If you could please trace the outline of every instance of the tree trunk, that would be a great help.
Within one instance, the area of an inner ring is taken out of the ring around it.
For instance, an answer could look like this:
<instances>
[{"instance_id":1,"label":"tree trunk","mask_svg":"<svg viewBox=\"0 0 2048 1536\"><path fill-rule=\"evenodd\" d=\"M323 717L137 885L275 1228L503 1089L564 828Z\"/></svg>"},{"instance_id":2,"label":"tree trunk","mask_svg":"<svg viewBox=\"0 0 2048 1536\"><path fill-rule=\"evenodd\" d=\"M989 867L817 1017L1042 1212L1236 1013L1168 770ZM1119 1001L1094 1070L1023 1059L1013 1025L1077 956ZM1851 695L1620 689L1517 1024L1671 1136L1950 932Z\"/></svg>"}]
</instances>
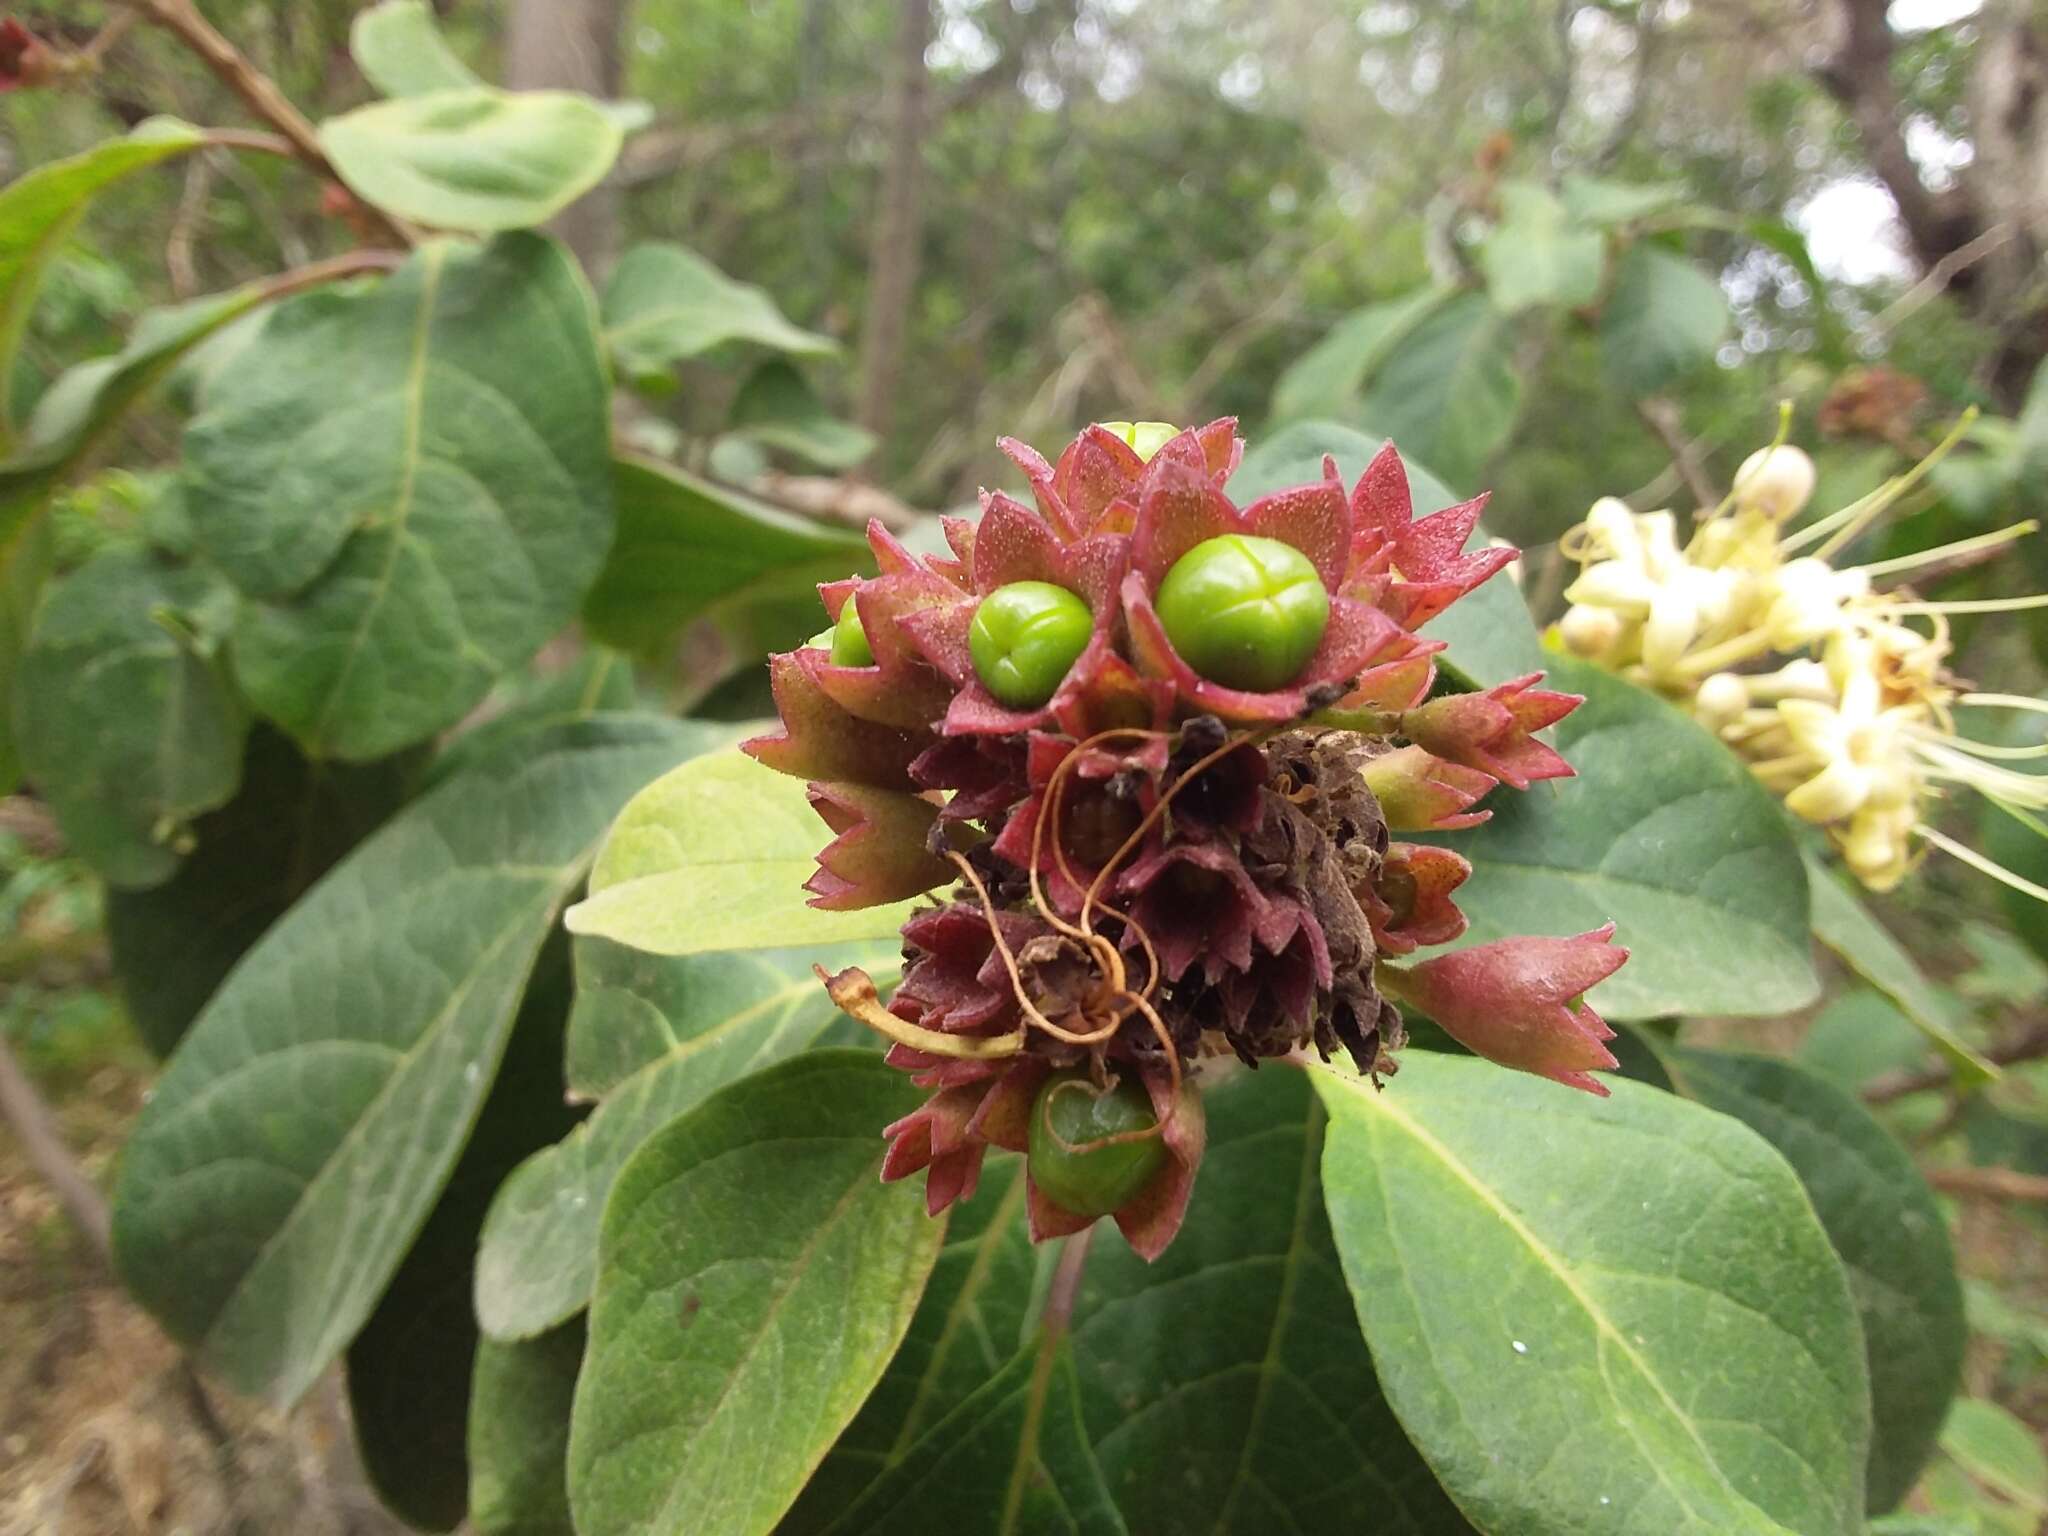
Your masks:
<instances>
[{"instance_id":1,"label":"tree trunk","mask_svg":"<svg viewBox=\"0 0 2048 1536\"><path fill-rule=\"evenodd\" d=\"M622 37L630 0L510 0L504 55L504 83L515 89L568 89L608 100L619 95L622 79ZM620 238L621 193L609 180L556 217L548 228L569 247L595 281L616 256Z\"/></svg>"},{"instance_id":2,"label":"tree trunk","mask_svg":"<svg viewBox=\"0 0 2048 1536\"><path fill-rule=\"evenodd\" d=\"M902 0L891 117L890 146L870 248L867 306L861 346L861 423L879 436L888 435L900 380L909 312L919 273L922 246L920 208L928 87L924 57L931 31L930 0Z\"/></svg>"},{"instance_id":3,"label":"tree trunk","mask_svg":"<svg viewBox=\"0 0 2048 1536\"><path fill-rule=\"evenodd\" d=\"M1833 47L1816 74L1850 119L1868 162L1892 195L1915 256L1975 317L1999 332L2000 344L1990 372L1995 392L2008 409L2017 405L2029 380L2048 352L2048 312L2036 274L2048 249L2048 30L2026 0L1989 0L1973 23L1979 30L1968 86L1974 158L1953 188L1936 192L1925 184L1906 146L1904 109L1893 75L1896 38L1889 25L1888 0L1832 0Z\"/></svg>"}]
</instances>

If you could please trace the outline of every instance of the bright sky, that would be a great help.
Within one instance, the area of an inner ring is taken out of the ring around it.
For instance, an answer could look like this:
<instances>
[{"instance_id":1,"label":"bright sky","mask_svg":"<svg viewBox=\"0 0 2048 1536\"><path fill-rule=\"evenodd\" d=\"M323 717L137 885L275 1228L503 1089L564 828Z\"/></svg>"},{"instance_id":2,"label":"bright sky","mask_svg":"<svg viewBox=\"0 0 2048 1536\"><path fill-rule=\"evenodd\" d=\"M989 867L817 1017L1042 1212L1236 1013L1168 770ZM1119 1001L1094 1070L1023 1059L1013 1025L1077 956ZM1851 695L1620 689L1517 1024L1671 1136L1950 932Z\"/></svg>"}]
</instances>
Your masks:
<instances>
[{"instance_id":1,"label":"bright sky","mask_svg":"<svg viewBox=\"0 0 2048 1536\"><path fill-rule=\"evenodd\" d=\"M1830 278L1856 283L1910 276L1914 269L1904 247L1893 198L1878 182L1860 180L1841 180L1824 187L1793 212L1793 221L1806 236L1816 266ZM1902 32L1919 31L1960 20L1979 11L1984 0L1894 0L1888 15L1893 28ZM1968 161L1968 147L1948 139L1929 122L1908 125L1909 149L1934 182Z\"/></svg>"}]
</instances>

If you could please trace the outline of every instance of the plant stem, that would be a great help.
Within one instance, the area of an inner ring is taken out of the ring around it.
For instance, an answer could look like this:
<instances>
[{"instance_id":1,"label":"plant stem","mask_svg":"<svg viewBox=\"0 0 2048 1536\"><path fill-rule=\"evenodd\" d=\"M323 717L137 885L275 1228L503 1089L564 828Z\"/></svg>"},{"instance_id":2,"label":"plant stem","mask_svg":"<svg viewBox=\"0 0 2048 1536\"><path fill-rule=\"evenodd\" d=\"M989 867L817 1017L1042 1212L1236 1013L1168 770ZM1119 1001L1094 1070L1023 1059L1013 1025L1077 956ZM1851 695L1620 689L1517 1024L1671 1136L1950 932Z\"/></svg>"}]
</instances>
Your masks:
<instances>
[{"instance_id":1,"label":"plant stem","mask_svg":"<svg viewBox=\"0 0 2048 1536\"><path fill-rule=\"evenodd\" d=\"M340 181L319 143L317 130L267 75L200 14L192 0L130 0L133 5L152 22L173 34L262 121L278 131L295 156L322 178ZM367 209L370 218L398 244L416 244L414 233L374 209Z\"/></svg>"},{"instance_id":2,"label":"plant stem","mask_svg":"<svg viewBox=\"0 0 2048 1536\"><path fill-rule=\"evenodd\" d=\"M1875 1078L1864 1087L1862 1096L1866 1103L1882 1104L1919 1092L1948 1086L1952 1080L1952 1069L1944 1065L1923 1071L1890 1073ZM2042 1020L2013 1038L1990 1047L1981 1054L1999 1067L2048 1056L2048 1020Z\"/></svg>"},{"instance_id":3,"label":"plant stem","mask_svg":"<svg viewBox=\"0 0 2048 1536\"><path fill-rule=\"evenodd\" d=\"M1960 1167L1928 1170L1927 1176L1932 1186L1946 1192L2036 1203L2048 1203L2048 1178L2002 1167Z\"/></svg>"},{"instance_id":4,"label":"plant stem","mask_svg":"<svg viewBox=\"0 0 2048 1536\"><path fill-rule=\"evenodd\" d=\"M0 1035L0 1117L14 1133L31 1165L55 1194L71 1220L92 1247L100 1261L112 1270L109 1206L64 1143L52 1115L4 1039Z\"/></svg>"}]
</instances>

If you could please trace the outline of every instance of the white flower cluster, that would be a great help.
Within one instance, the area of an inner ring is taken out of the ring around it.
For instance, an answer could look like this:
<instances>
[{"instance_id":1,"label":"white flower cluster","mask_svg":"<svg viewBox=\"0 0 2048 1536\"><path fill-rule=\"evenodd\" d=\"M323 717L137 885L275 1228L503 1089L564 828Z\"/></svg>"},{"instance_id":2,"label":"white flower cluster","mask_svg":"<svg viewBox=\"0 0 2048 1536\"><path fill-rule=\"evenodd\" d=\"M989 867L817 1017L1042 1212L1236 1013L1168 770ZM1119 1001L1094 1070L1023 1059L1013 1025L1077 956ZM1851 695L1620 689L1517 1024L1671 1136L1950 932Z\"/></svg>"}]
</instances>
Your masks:
<instances>
[{"instance_id":1,"label":"white flower cluster","mask_svg":"<svg viewBox=\"0 0 2048 1536\"><path fill-rule=\"evenodd\" d=\"M2024 889L2026 884L1925 825L1925 804L1951 783L1967 784L2026 815L2048 805L2048 781L1998 766L1992 760L2040 753L1971 741L1955 729L1954 704L1986 704L2048 712L2040 701L1964 692L1948 672L1948 612L2032 606L2041 599L1937 605L1902 590L1878 591L1874 579L1989 549L2033 530L2032 522L1897 560L1837 568L1830 559L1922 478L1933 457L1865 499L1788 535L1785 527L1811 498L1817 478L1811 459L1796 447L1774 444L1745 460L1728 501L1701 514L1683 546L1671 511L1636 514L1618 499L1603 498L1562 545L1582 566L1555 634L1567 649L1681 703L1749 762L1754 772L1797 816L1826 829L1850 869L1870 889L1891 890L1914 865L1916 835Z\"/></svg>"}]
</instances>

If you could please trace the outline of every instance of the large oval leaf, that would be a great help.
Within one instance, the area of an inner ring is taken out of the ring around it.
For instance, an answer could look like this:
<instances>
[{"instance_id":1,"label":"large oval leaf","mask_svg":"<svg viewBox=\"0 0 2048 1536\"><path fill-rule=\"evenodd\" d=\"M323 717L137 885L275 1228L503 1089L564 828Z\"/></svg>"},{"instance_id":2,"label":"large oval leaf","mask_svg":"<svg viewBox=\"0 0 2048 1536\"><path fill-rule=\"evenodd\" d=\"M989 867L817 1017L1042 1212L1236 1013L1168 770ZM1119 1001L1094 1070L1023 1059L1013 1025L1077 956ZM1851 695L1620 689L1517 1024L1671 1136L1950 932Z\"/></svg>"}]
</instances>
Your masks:
<instances>
[{"instance_id":1,"label":"large oval leaf","mask_svg":"<svg viewBox=\"0 0 2048 1536\"><path fill-rule=\"evenodd\" d=\"M1866 1478L1867 1504L1874 1513L1891 1509L1907 1494L1932 1448L1959 1384L1967 1335L1962 1291L1945 1221L1928 1186L1905 1148L1856 1100L1836 1086L1786 1061L1755 1055L1668 1048L1663 1053L1679 1091L1744 1122L1778 1149L1798 1174L1844 1266L1862 1324L1872 1394L1873 1432Z\"/></svg>"},{"instance_id":2,"label":"large oval leaf","mask_svg":"<svg viewBox=\"0 0 2048 1536\"><path fill-rule=\"evenodd\" d=\"M1075 1316L1074 1354L1094 1450L1110 1490L1133 1532L1195 1531L1263 1536L1275 1530L1344 1530L1366 1509L1388 1528L1427 1536L1470 1536L1471 1530L1408 1440L1382 1395L1349 1302L1323 1203L1319 1170L1326 1118L1301 1073L1274 1069L1242 1074L1205 1094L1209 1139L1188 1219L1169 1251L1151 1266L1105 1235L1091 1254Z\"/></svg>"},{"instance_id":3,"label":"large oval leaf","mask_svg":"<svg viewBox=\"0 0 2048 1536\"><path fill-rule=\"evenodd\" d=\"M650 460L622 457L615 468L619 528L609 557L583 604L584 623L593 636L631 652L654 652L695 619L710 618L731 636L736 654L752 662L770 650L792 648L825 625L816 584L874 568L866 543L852 532L801 518L679 469Z\"/></svg>"},{"instance_id":4,"label":"large oval leaf","mask_svg":"<svg viewBox=\"0 0 2048 1536\"><path fill-rule=\"evenodd\" d=\"M43 604L29 648L22 658L17 723L24 768L50 803L70 846L117 887L138 888L159 884L176 872L192 819L231 800L240 775L247 716L218 656L219 638L229 625L232 596L212 572L168 565L145 550L116 548L102 553L65 578Z\"/></svg>"},{"instance_id":5,"label":"large oval leaf","mask_svg":"<svg viewBox=\"0 0 2048 1536\"><path fill-rule=\"evenodd\" d=\"M612 526L607 388L587 290L562 250L536 235L509 235L480 248L432 243L383 283L301 296L275 310L263 331L208 391L207 408L186 433L188 503L201 545L247 598L234 640L238 675L254 704L318 755L356 759L383 755L449 726L570 617L601 563Z\"/></svg>"},{"instance_id":6,"label":"large oval leaf","mask_svg":"<svg viewBox=\"0 0 2048 1536\"><path fill-rule=\"evenodd\" d=\"M829 1051L808 1054L727 1088L647 1142L622 1171L606 1207L587 1358L576 1392L568 1460L572 1511L580 1536L719 1536L770 1531L875 1383L902 1339L943 1239L944 1223L926 1216L916 1182L881 1184L882 1127L916 1106L920 1091L873 1052Z\"/></svg>"},{"instance_id":7,"label":"large oval leaf","mask_svg":"<svg viewBox=\"0 0 2048 1536\"><path fill-rule=\"evenodd\" d=\"M358 1453L383 1502L420 1530L450 1531L465 1517L472 1478L467 1452L473 1379L481 1337L470 1303L478 1235L493 1190L521 1157L567 1130L575 1117L560 1095L563 1026L571 997L567 940L557 931L548 941L532 976L493 1087L443 1193L346 1357L349 1397Z\"/></svg>"},{"instance_id":8,"label":"large oval leaf","mask_svg":"<svg viewBox=\"0 0 2048 1536\"><path fill-rule=\"evenodd\" d=\"M568 1030L568 1084L572 1098L603 1099L595 1113L560 1142L538 1152L515 1170L498 1193L484 1228L474 1304L483 1325L493 1336L518 1339L553 1326L586 1306L596 1270L599 1223L618 1170L647 1138L717 1090L813 1044L840 1016L810 967L863 965L886 987L901 962L894 947L875 944L676 957L653 956L596 939L577 940L577 995Z\"/></svg>"},{"instance_id":9,"label":"large oval leaf","mask_svg":"<svg viewBox=\"0 0 2048 1536\"><path fill-rule=\"evenodd\" d=\"M1079 1426L1050 1433L1011 1411L1028 1381L1015 1353L1032 1354L1042 1268L1058 1249L1033 1251L1024 1228L1022 1171L1014 1158L991 1162L977 1197L954 1212L952 1232L903 1350L785 1523L784 1536L888 1529L887 1518L947 1511L946 1530L993 1530L1015 1470L1042 1463L1052 1484L1088 1499L1099 1486L1134 1532L1352 1529L1362 1509L1404 1532L1465 1536L1471 1531L1392 1418L1355 1323L1323 1209L1318 1167L1325 1115L1299 1072L1229 1073L1204 1092L1209 1138L1196 1195L1174 1246L1148 1266L1104 1229L1092 1243L1071 1325L1071 1358L1082 1411ZM1045 1413L1064 1412L1064 1357L1046 1391ZM1016 1530L1072 1529L1049 1514Z\"/></svg>"},{"instance_id":10,"label":"large oval leaf","mask_svg":"<svg viewBox=\"0 0 2048 1536\"><path fill-rule=\"evenodd\" d=\"M1598 295L1603 268L1604 242L1599 230L1581 221L1548 188L1537 182L1510 179L1498 188L1501 220L1480 246L1479 259L1494 305L1506 315L1541 304L1576 309L1593 302Z\"/></svg>"},{"instance_id":11,"label":"large oval leaf","mask_svg":"<svg viewBox=\"0 0 2048 1536\"><path fill-rule=\"evenodd\" d=\"M441 89L366 106L323 123L319 135L322 148L348 189L383 211L436 228L485 231L520 229L542 224L601 181L617 157L624 135L619 123L596 102L575 93L552 91L505 92L486 87Z\"/></svg>"},{"instance_id":12,"label":"large oval leaf","mask_svg":"<svg viewBox=\"0 0 2048 1536\"><path fill-rule=\"evenodd\" d=\"M1798 850L1776 804L1728 750L1668 704L1584 663L1552 657L1554 685L1587 697L1554 731L1556 745L1578 775L1515 793L1497 790L1486 802L1494 817L1482 826L1440 840L1472 861L1475 872L1457 896L1471 923L1465 944L1524 934L1571 934L1615 920L1630 962L1592 994L1600 1010L1626 1019L1691 1014L1766 1014L1801 1007L1819 990L1808 950L1806 881Z\"/></svg>"},{"instance_id":13,"label":"large oval leaf","mask_svg":"<svg viewBox=\"0 0 2048 1536\"><path fill-rule=\"evenodd\" d=\"M475 88L486 84L448 48L426 0L384 0L357 14L350 28L350 50L359 70L378 91L388 97L412 97L444 90Z\"/></svg>"},{"instance_id":14,"label":"large oval leaf","mask_svg":"<svg viewBox=\"0 0 2048 1536\"><path fill-rule=\"evenodd\" d=\"M132 1292L236 1388L288 1403L313 1381L367 1318L447 1178L491 1083L536 953L585 868L608 820L633 788L700 745L706 733L660 720L613 716L522 738L417 802L344 861L245 957L173 1057L128 1144L115 1204L116 1260Z\"/></svg>"},{"instance_id":15,"label":"large oval leaf","mask_svg":"<svg viewBox=\"0 0 2048 1536\"><path fill-rule=\"evenodd\" d=\"M1273 393L1271 417L1275 423L1322 417L1347 418L1358 414L1361 387L1396 345L1455 290L1427 286L1401 296L1366 305L1338 321L1278 377Z\"/></svg>"},{"instance_id":16,"label":"large oval leaf","mask_svg":"<svg viewBox=\"0 0 2048 1536\"><path fill-rule=\"evenodd\" d=\"M1476 1060L1410 1051L1384 1091L1336 1067L1310 1068L1332 1119L1322 1166L1330 1219L1359 1320L1393 1409L1458 1504L1480 1528L1534 1536L1569 1532L1639 1536L1819 1536L1860 1532L1870 1411L1861 1335L1842 1270L1793 1172L1767 1144L1736 1122L1642 1085L1615 1081L1612 1099L1598 1100Z\"/></svg>"},{"instance_id":17,"label":"large oval leaf","mask_svg":"<svg viewBox=\"0 0 2048 1536\"><path fill-rule=\"evenodd\" d=\"M803 887L829 834L809 806L803 782L761 766L735 749L705 756L669 774L636 795L609 834L591 876L591 895L567 914L570 931L665 955L804 946L894 936L911 908L910 901L850 911L824 911L808 906Z\"/></svg>"}]
</instances>

